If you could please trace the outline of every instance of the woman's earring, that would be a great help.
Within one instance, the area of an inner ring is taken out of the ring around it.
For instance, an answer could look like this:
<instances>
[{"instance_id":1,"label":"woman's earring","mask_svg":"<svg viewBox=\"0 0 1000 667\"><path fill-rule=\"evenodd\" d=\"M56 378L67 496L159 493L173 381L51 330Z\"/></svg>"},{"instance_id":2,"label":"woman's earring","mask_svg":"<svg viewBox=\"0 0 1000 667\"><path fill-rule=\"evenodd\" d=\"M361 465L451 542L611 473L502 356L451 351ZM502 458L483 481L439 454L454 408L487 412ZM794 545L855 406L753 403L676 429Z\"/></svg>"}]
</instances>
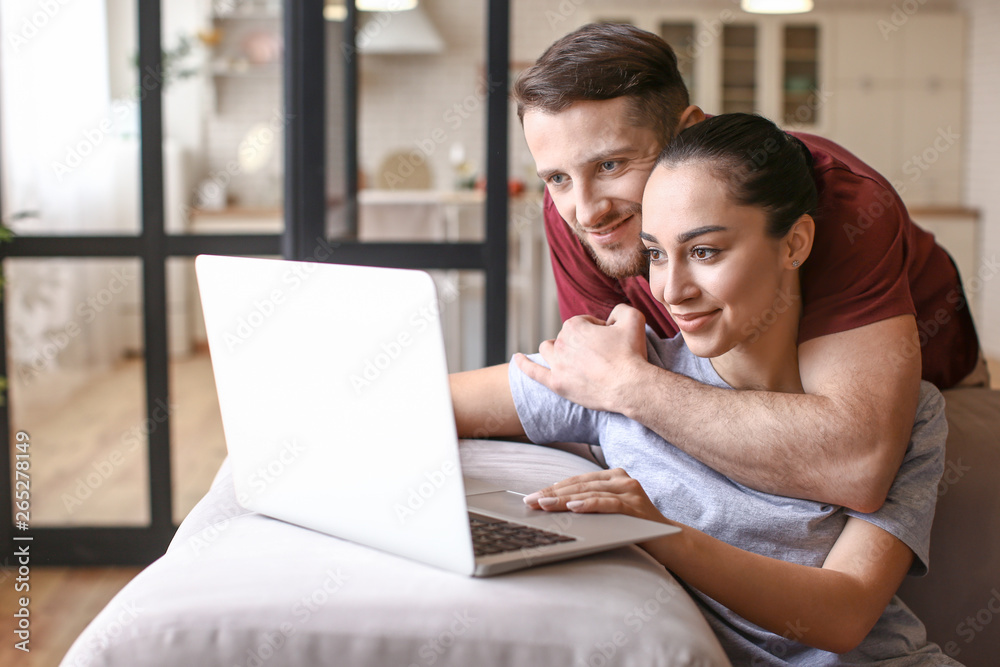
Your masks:
<instances>
[{"instance_id":1,"label":"woman's earring","mask_svg":"<svg viewBox=\"0 0 1000 667\"><path fill-rule=\"evenodd\" d=\"M798 260L793 260L792 264L793 268L797 268L800 266L801 262Z\"/></svg>"}]
</instances>

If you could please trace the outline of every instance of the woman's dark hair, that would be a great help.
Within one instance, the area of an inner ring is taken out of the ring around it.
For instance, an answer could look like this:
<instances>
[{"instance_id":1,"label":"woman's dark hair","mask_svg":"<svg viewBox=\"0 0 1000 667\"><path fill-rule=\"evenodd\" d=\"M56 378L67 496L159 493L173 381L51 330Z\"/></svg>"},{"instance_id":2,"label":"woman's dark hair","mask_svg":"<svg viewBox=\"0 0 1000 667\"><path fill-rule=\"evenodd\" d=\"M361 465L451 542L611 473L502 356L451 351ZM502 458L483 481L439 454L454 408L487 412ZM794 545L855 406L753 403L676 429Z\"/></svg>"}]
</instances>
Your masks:
<instances>
[{"instance_id":1,"label":"woman's dark hair","mask_svg":"<svg viewBox=\"0 0 1000 667\"><path fill-rule=\"evenodd\" d=\"M688 92L678 70L676 55L669 45L657 35L626 24L587 24L553 43L536 62L519 76L513 87L512 96L516 103L518 116L522 121L525 110L537 109L554 114L579 101L597 101L629 96L631 103L631 124L653 129L664 145L673 132L683 111L689 104Z\"/></svg>"},{"instance_id":2,"label":"woman's dark hair","mask_svg":"<svg viewBox=\"0 0 1000 667\"><path fill-rule=\"evenodd\" d=\"M758 115L737 113L714 116L685 129L666 145L658 157L657 166L672 167L691 162L703 163L727 186L734 201L742 205L761 207L767 214L769 235L781 239L803 214L814 214L819 198L812 172L812 155L801 141L778 128L773 122Z\"/></svg>"}]
</instances>

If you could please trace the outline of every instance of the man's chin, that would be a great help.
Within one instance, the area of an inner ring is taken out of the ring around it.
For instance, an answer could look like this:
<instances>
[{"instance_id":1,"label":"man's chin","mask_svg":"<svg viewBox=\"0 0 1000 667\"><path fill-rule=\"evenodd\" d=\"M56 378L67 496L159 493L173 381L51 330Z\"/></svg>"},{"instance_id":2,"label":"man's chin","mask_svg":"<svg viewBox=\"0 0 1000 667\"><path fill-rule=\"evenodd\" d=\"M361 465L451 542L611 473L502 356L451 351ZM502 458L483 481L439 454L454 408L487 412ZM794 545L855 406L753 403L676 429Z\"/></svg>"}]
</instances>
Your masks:
<instances>
[{"instance_id":1,"label":"man's chin","mask_svg":"<svg viewBox=\"0 0 1000 667\"><path fill-rule=\"evenodd\" d=\"M600 270L607 276L618 280L627 278L646 275L647 267L647 259L640 246L629 249L623 247L615 249L602 249L599 253L589 244L585 244Z\"/></svg>"}]
</instances>

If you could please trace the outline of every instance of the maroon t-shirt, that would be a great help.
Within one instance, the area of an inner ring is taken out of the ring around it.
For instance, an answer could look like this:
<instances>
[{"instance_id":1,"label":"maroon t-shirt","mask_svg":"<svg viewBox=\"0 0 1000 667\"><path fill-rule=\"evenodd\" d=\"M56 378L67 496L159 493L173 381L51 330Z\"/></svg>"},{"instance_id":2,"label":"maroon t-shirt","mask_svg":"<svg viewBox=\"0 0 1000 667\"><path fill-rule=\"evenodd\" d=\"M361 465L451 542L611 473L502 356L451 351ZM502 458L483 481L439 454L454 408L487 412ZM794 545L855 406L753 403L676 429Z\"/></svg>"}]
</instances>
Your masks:
<instances>
[{"instance_id":1,"label":"maroon t-shirt","mask_svg":"<svg viewBox=\"0 0 1000 667\"><path fill-rule=\"evenodd\" d=\"M914 224L898 194L882 176L845 149L826 139L805 133L794 133L812 152L819 202L815 217L816 229L812 252L800 271L803 305L798 342L845 331L903 314L915 315L920 336L916 341L900 340L893 353L907 359L921 352L923 378L944 389L955 385L971 372L978 360L978 340L957 271L949 255L935 241L933 235ZM648 324L661 336L673 336L679 331L663 306L652 297L646 277L611 279L600 271L587 250L571 231L546 191L544 216L562 319L585 313L606 319L616 304L626 302L644 313ZM891 358L878 361L893 363Z\"/></svg>"}]
</instances>

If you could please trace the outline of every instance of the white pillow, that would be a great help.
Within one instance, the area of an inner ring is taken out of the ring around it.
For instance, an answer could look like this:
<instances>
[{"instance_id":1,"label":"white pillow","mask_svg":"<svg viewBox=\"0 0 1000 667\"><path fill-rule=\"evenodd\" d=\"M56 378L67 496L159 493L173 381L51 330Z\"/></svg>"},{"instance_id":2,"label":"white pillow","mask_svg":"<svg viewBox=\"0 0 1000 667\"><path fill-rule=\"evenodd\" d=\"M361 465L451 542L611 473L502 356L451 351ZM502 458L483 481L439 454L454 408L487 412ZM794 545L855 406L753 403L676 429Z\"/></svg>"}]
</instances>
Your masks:
<instances>
[{"instance_id":1,"label":"white pillow","mask_svg":"<svg viewBox=\"0 0 1000 667\"><path fill-rule=\"evenodd\" d=\"M228 464L224 464L211 490L183 522L166 554L129 583L78 638L62 665L111 665L125 667L218 665L252 667L287 665L422 666L565 665L599 667L607 665L729 665L720 645L688 595L662 567L637 547L620 548L606 553L486 579L457 575L245 511L236 506ZM462 441L463 472L521 491L530 492L570 475L598 468L571 454L532 445L486 441Z\"/></svg>"}]
</instances>

